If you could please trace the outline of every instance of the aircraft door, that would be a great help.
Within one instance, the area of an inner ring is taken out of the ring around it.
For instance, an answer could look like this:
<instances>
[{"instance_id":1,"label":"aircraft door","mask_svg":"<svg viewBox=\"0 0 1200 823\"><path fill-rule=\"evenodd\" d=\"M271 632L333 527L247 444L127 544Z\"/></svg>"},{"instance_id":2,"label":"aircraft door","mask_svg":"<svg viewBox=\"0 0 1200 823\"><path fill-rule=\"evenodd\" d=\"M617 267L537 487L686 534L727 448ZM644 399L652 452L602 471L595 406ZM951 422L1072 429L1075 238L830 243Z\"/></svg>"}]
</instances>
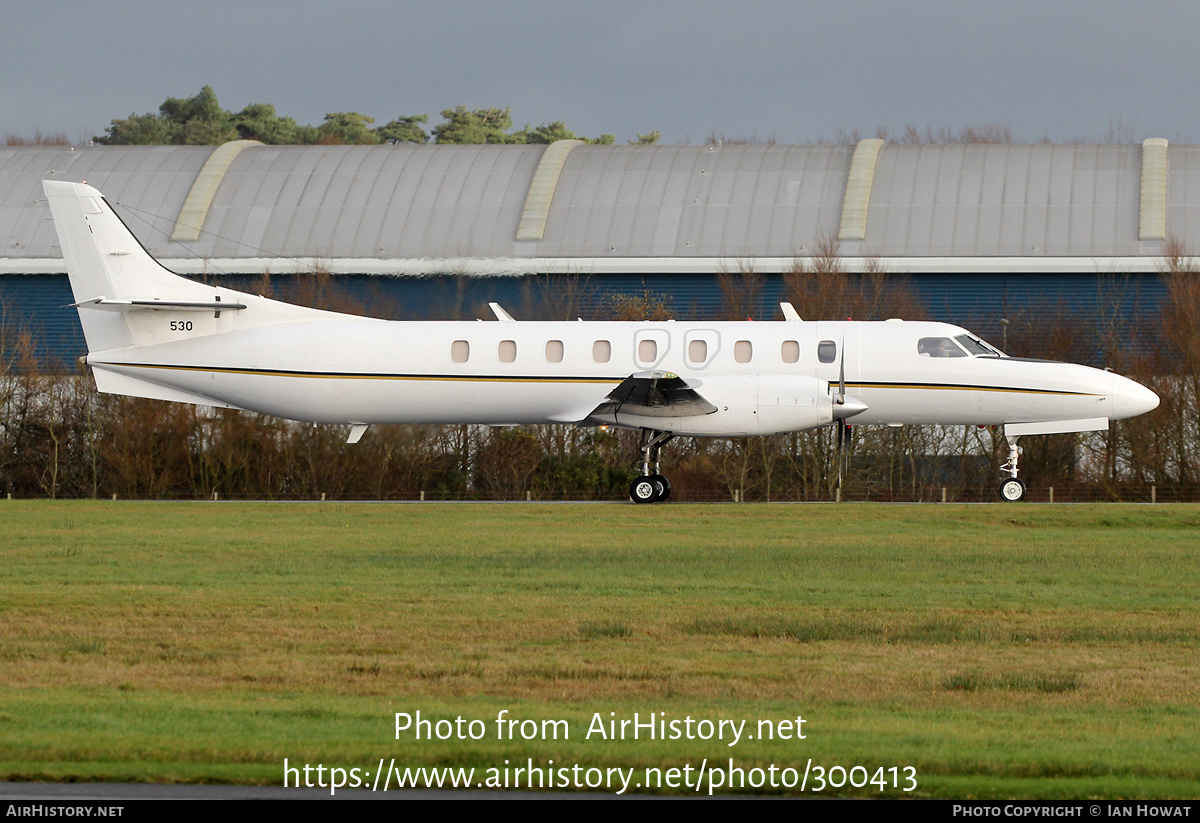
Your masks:
<instances>
[{"instance_id":1,"label":"aircraft door","mask_svg":"<svg viewBox=\"0 0 1200 823\"><path fill-rule=\"evenodd\" d=\"M667 331L660 329L646 329L638 331L635 335L634 346L634 358L639 370L654 369L664 358L668 352L670 339Z\"/></svg>"}]
</instances>

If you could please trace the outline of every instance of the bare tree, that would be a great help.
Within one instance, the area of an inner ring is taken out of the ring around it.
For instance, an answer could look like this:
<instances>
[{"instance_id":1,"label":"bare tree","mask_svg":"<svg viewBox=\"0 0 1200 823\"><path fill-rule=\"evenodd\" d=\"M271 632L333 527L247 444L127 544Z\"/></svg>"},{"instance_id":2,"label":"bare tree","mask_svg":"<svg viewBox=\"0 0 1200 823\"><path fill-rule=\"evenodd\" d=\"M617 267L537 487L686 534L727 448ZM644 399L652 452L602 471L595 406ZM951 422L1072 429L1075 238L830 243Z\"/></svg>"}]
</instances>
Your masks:
<instances>
[{"instance_id":1,"label":"bare tree","mask_svg":"<svg viewBox=\"0 0 1200 823\"><path fill-rule=\"evenodd\" d=\"M762 293L766 278L754 269L752 261L743 259L737 262L737 271L731 271L723 267L718 276L718 284L723 296L725 320L751 320L761 309Z\"/></svg>"}]
</instances>

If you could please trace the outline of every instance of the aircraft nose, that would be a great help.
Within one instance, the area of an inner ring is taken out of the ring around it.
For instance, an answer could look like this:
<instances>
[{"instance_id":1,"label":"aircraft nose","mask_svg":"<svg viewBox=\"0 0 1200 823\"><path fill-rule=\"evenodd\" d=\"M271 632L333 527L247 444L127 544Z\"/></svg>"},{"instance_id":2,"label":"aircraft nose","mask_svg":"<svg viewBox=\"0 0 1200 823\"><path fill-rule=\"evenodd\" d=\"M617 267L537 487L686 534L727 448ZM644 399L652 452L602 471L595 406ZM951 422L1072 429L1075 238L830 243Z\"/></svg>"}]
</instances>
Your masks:
<instances>
[{"instance_id":1,"label":"aircraft nose","mask_svg":"<svg viewBox=\"0 0 1200 823\"><path fill-rule=\"evenodd\" d=\"M1160 400L1156 393L1144 386L1130 379L1117 375L1113 375L1113 419L1121 419L1133 417L1149 412L1158 407Z\"/></svg>"}]
</instances>

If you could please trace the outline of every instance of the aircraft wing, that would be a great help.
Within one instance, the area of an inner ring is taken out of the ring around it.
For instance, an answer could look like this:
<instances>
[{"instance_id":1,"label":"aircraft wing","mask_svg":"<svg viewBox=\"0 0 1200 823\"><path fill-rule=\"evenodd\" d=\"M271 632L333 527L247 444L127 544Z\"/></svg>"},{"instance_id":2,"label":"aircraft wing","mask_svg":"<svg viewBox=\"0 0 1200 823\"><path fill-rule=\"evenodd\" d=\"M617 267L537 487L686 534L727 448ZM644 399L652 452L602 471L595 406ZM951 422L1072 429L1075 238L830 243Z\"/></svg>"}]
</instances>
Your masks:
<instances>
[{"instance_id":1,"label":"aircraft wing","mask_svg":"<svg viewBox=\"0 0 1200 823\"><path fill-rule=\"evenodd\" d=\"M611 423L617 414L627 414L651 417L680 417L706 415L717 411L717 407L706 399L689 383L674 373L659 370L634 373L620 383L605 399L580 422L584 425Z\"/></svg>"}]
</instances>

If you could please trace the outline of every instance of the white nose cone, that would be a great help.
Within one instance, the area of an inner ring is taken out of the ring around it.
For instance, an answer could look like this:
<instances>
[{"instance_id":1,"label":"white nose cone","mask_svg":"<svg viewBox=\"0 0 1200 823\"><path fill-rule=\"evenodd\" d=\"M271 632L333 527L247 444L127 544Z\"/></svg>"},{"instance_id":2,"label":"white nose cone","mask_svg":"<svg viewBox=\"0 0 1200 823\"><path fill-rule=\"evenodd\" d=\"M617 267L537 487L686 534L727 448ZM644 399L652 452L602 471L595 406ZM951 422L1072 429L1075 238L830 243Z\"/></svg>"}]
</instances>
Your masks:
<instances>
[{"instance_id":1,"label":"white nose cone","mask_svg":"<svg viewBox=\"0 0 1200 823\"><path fill-rule=\"evenodd\" d=\"M834 419L845 419L861 413L867 410L868 406L860 400L854 397L846 396L840 404L835 402L833 409L833 415Z\"/></svg>"},{"instance_id":2,"label":"white nose cone","mask_svg":"<svg viewBox=\"0 0 1200 823\"><path fill-rule=\"evenodd\" d=\"M1137 416L1153 410L1158 407L1160 400L1155 392L1136 382L1118 375L1113 375L1112 395L1113 399L1113 419L1123 419Z\"/></svg>"}]
</instances>

